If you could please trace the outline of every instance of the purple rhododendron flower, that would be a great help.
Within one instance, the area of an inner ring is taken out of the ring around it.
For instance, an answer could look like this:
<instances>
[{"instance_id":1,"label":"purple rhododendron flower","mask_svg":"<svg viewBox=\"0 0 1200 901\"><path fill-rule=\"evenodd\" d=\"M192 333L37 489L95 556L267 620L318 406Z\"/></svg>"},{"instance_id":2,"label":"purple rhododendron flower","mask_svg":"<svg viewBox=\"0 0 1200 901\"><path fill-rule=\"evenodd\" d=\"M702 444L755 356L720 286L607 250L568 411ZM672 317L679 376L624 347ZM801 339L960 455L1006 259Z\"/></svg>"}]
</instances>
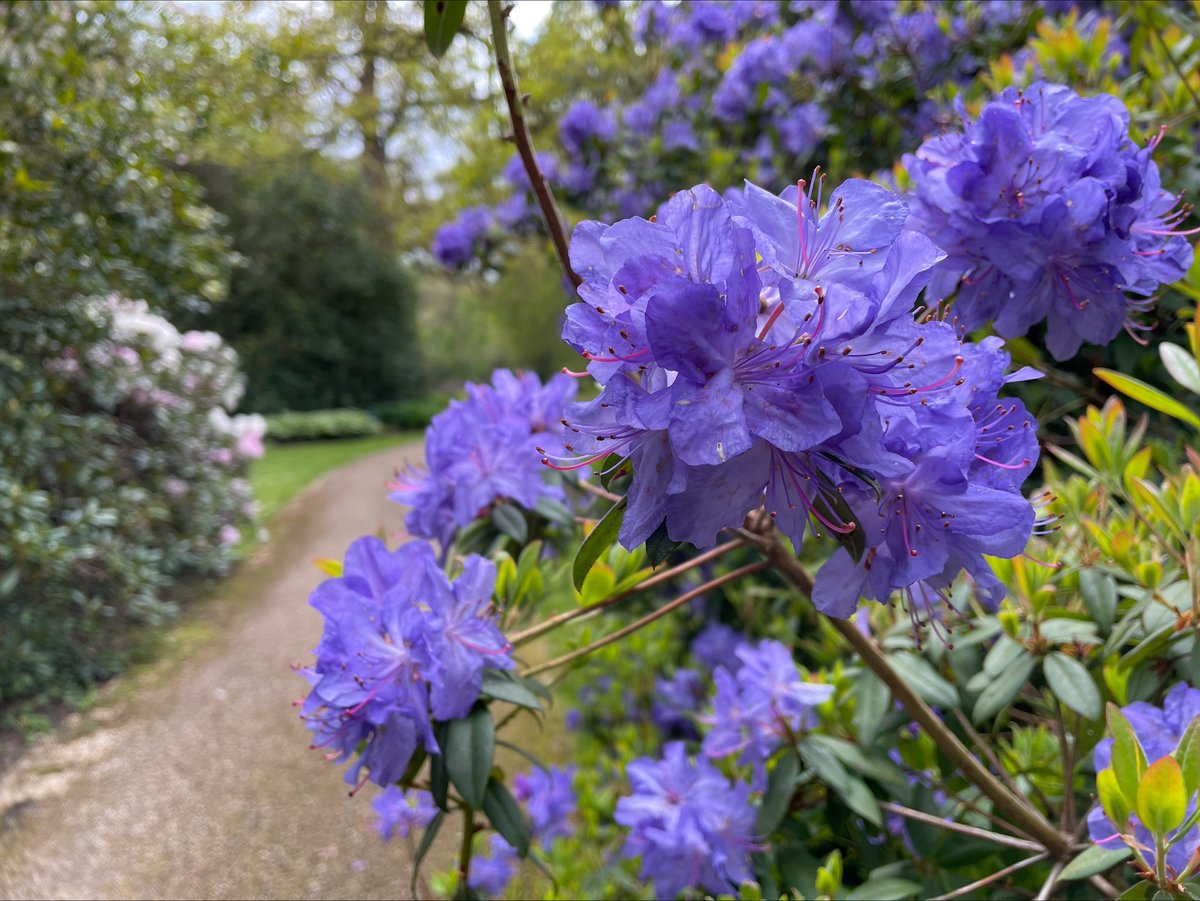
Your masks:
<instances>
[{"instance_id":1,"label":"purple rhododendron flower","mask_svg":"<svg viewBox=\"0 0 1200 901\"><path fill-rule=\"evenodd\" d=\"M656 678L654 696L651 709L651 719L657 729L668 738L697 740L699 735L692 718L705 698L706 690L702 676L696 670L680 668L668 679L660 676Z\"/></svg>"},{"instance_id":2,"label":"purple rhododendron flower","mask_svg":"<svg viewBox=\"0 0 1200 901\"><path fill-rule=\"evenodd\" d=\"M694 659L709 670L714 670L721 665L732 674L736 674L741 665L741 659L737 652L742 646L749 646L745 637L734 629L722 623L710 623L692 641L690 650Z\"/></svg>"},{"instance_id":3,"label":"purple rhododendron flower","mask_svg":"<svg viewBox=\"0 0 1200 901\"><path fill-rule=\"evenodd\" d=\"M436 260L445 267L453 269L461 269L476 257L478 243L492 226L492 214L486 207L475 207L462 211L455 220L439 228L435 234L432 247L432 252Z\"/></svg>"},{"instance_id":4,"label":"purple rhododendron flower","mask_svg":"<svg viewBox=\"0 0 1200 901\"><path fill-rule=\"evenodd\" d=\"M404 520L410 534L438 540L445 550L458 530L470 524L499 499L509 499L527 509L534 509L542 497L561 501L565 497L561 488L548 480L539 460L543 452L562 453L562 411L566 402L574 397L577 385L570 377L559 374L542 384L535 374L496 370L491 385L466 384L467 400L453 401L446 410L435 417L426 432L426 471L412 469L398 475L389 498L412 508Z\"/></svg>"},{"instance_id":5,"label":"purple rhododendron flower","mask_svg":"<svg viewBox=\"0 0 1200 901\"><path fill-rule=\"evenodd\" d=\"M899 195L867 181L850 179L827 195L820 175L774 195L751 184L725 198L703 185L674 195L651 220L627 219L610 226L588 221L576 228L570 251L582 301L568 308L563 338L581 353L603 390L595 400L566 407L565 458L545 461L556 469L572 469L618 455L632 463L633 476L619 538L628 549L643 543L664 521L670 538L705 548L761 504L797 547L811 530L858 541L857 554L841 549L819 577L814 599L822 611L849 616L861 595L885 602L894 589L906 590L922 607L931 605L960 570L972 573L986 601L1001 591L983 556L1020 554L1035 526L1035 513L1018 489L1038 456L1033 422L1019 403L1000 399L1005 383L1030 374L1004 375L1009 361L998 339L971 345L951 324L926 316L914 321L912 307L944 255L926 237L908 229L908 205Z\"/></svg>"},{"instance_id":6,"label":"purple rhododendron flower","mask_svg":"<svg viewBox=\"0 0 1200 901\"><path fill-rule=\"evenodd\" d=\"M515 875L518 859L517 851L498 834L493 834L489 837L490 855L486 857L474 856L468 881L470 889L490 896L497 896L503 893Z\"/></svg>"},{"instance_id":7,"label":"purple rhododendron flower","mask_svg":"<svg viewBox=\"0 0 1200 901\"><path fill-rule=\"evenodd\" d=\"M561 767L554 766L547 769L535 768L525 774L518 774L513 781L513 795L529 815L533 828L533 835L536 840L547 845L557 837L570 835L573 831L570 821L577 807L577 798L572 785L575 772L575 766Z\"/></svg>"},{"instance_id":8,"label":"purple rhododendron flower","mask_svg":"<svg viewBox=\"0 0 1200 901\"><path fill-rule=\"evenodd\" d=\"M713 673L716 686L712 714L705 720L712 726L703 741L703 750L708 757L719 758L739 753L741 763L755 766L757 781L765 778L764 764L780 745L812 723L812 708L833 696L833 686L805 682L799 674L790 649L778 641L764 640L756 646L743 646L736 651L741 664L735 675L722 666Z\"/></svg>"},{"instance_id":9,"label":"purple rhododendron flower","mask_svg":"<svg viewBox=\"0 0 1200 901\"><path fill-rule=\"evenodd\" d=\"M403 790L392 784L372 802L373 808L379 815L378 829L384 841L388 841L397 833L403 838L407 838L413 830L426 828L437 813L437 809L429 792L418 790Z\"/></svg>"},{"instance_id":10,"label":"purple rhododendron flower","mask_svg":"<svg viewBox=\"0 0 1200 901\"><path fill-rule=\"evenodd\" d=\"M338 764L360 753L345 777L352 784L369 780L383 787L399 781L418 745L438 754L431 722L466 716L480 691L484 668L511 669L510 646L492 620L491 601L495 578L495 564L474 554L465 558L461 575L452 582L438 565L432 546L423 541L412 541L391 552L378 538L364 536L353 543L347 551L342 576L322 582L311 595L310 604L324 616L324 629L313 668L301 671L312 687L300 714L315 735L313 747L325 749Z\"/></svg>"},{"instance_id":11,"label":"purple rhododendron flower","mask_svg":"<svg viewBox=\"0 0 1200 901\"><path fill-rule=\"evenodd\" d=\"M1082 97L1066 86L1038 82L1023 92L1010 88L986 105L974 121L960 108L963 130L930 139L904 161L914 181L912 224L948 252L929 290L934 298L944 298L957 289L955 312L969 329L993 319L998 333L1017 338L1042 321L1047 323L1047 348L1060 361L1074 356L1083 343L1108 344L1130 320L1130 311L1146 310L1159 286L1180 279L1191 265L1192 249L1185 236L1198 231L1180 229L1191 209L1161 187L1152 157L1158 138L1140 150L1130 138L1128 110L1113 96Z\"/></svg>"},{"instance_id":12,"label":"purple rhododendron flower","mask_svg":"<svg viewBox=\"0 0 1200 901\"><path fill-rule=\"evenodd\" d=\"M599 108L590 100L583 99L575 101L559 122L560 139L569 156L574 159L580 158L595 141L602 144L611 141L616 132L616 120L611 112Z\"/></svg>"},{"instance_id":13,"label":"purple rhododendron flower","mask_svg":"<svg viewBox=\"0 0 1200 901\"><path fill-rule=\"evenodd\" d=\"M626 770L633 792L617 802L614 820L629 830L625 843L625 854L641 857L641 877L653 881L657 897L673 897L692 887L713 894L726 893L750 877L749 854L760 848L754 833L755 811L750 802L750 786L728 780L703 757L692 762L682 741L666 744L661 761L642 757L629 763Z\"/></svg>"},{"instance_id":14,"label":"purple rhododendron flower","mask_svg":"<svg viewBox=\"0 0 1200 901\"><path fill-rule=\"evenodd\" d=\"M1149 765L1175 752L1186 729L1200 714L1200 691L1180 682L1166 693L1161 709L1140 701L1122 708L1122 712L1132 727ZM1153 836L1135 813L1128 824L1114 824L1099 806L1089 814L1087 821L1091 840L1110 851L1125 847L1120 834L1128 835L1137 843L1139 852L1151 866L1155 866L1156 856ZM1200 827L1194 827L1168 849L1166 862L1174 877L1181 875L1200 846ZM1094 753L1095 770L1099 772L1111 766L1113 739L1107 737L1097 744ZM1189 816L1195 811L1195 801L1192 797L1187 810ZM1168 841L1175 837L1177 830L1167 834Z\"/></svg>"}]
</instances>

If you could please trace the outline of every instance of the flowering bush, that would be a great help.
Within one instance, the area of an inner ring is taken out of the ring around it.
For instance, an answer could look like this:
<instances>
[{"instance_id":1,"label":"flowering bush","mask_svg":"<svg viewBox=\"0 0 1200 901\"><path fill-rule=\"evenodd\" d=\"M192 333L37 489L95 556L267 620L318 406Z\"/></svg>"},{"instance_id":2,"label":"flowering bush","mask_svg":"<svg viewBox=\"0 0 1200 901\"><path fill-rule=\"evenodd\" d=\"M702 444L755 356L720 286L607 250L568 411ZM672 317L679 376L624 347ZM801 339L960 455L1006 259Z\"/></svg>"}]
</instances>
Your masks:
<instances>
[{"instance_id":1,"label":"flowering bush","mask_svg":"<svg viewBox=\"0 0 1200 901\"><path fill-rule=\"evenodd\" d=\"M259 416L230 416L242 389L235 356L214 333L180 332L145 305L113 296L79 308L94 336L90 342L62 347L43 363L44 389L15 445L8 448L0 472L7 498L4 542L0 543L0 559L7 574L0 603L3 661L0 665L0 699L47 692L74 681L85 683L110 675L130 642L124 628L130 623L159 621L174 609L164 592L177 579L227 573L244 528L254 522L255 503L244 475L246 461L262 455L265 421Z\"/></svg>"},{"instance_id":2,"label":"flowering bush","mask_svg":"<svg viewBox=\"0 0 1200 901\"><path fill-rule=\"evenodd\" d=\"M898 186L851 178L834 187L819 170L776 193L748 180L721 193L706 183L673 192L644 220L657 187L631 172L642 193L610 222L583 220L568 242L544 181L591 191L593 161L630 126L628 113L581 100L560 122L568 166L534 155L512 69L501 3L489 2L497 62L525 169L504 173L539 208L578 300L567 307L562 335L583 366L546 384L502 370L433 420L427 436L427 470L393 486L415 540L390 553L372 538L353 545L343 573L312 596L327 622L303 715L355 784L378 783L384 832L426 824L417 865L452 812L463 822L458 868L433 883L460 898L508 892L523 858L563 880L550 891L566 896L1075 897L1083 882L1106 897L1192 896L1199 779L1198 664L1200 457L1177 441L1152 441L1114 399L1063 422L1079 453L1044 433L1025 399L1041 372L1011 362L1037 353L975 328L1022 336L1045 319L1048 349L1057 359L1116 336L1130 306L1183 277L1191 259L1186 216L1149 158L1159 141L1138 148L1121 102L1048 84L1002 92L956 130L922 144ZM694 3L640 6L640 29L682 49L700 90L681 94L674 69L654 83L663 103L646 118L682 120L708 103L730 124L767 109L800 124L774 130L786 146L838 119L834 93L815 105L771 94L810 63L843 93L905 55L920 98L943 77L982 71L948 39L989 18L988 34L1035 13L1032 6ZM529 712L574 731L572 777L545 771L509 780L494 758L498 731ZM1200 417L1174 398L1120 372L1097 371L1123 392L1200 429ZM486 213L439 236L443 256L478 251ZM1173 377L1200 390L1191 347L1163 354ZM722 47L737 47L717 88L703 80ZM573 702L569 712L546 711L552 688ZM781 22L780 42L747 38ZM568 376L592 383L576 402ZM676 150L696 136L675 128Z\"/></svg>"}]
</instances>

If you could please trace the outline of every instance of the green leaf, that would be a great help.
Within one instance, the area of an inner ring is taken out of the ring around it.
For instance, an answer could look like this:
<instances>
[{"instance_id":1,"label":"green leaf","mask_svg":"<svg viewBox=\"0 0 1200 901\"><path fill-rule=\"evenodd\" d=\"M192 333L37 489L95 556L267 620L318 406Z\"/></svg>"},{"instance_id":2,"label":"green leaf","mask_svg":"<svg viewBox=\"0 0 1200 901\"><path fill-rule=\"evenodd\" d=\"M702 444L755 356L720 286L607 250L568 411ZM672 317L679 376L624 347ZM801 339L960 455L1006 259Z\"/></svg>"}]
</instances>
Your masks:
<instances>
[{"instance_id":1,"label":"green leaf","mask_svg":"<svg viewBox=\"0 0 1200 901\"><path fill-rule=\"evenodd\" d=\"M517 803L503 783L494 778L489 778L483 798L482 809L497 832L517 851L521 858L528 856L531 837L531 827Z\"/></svg>"},{"instance_id":2,"label":"green leaf","mask_svg":"<svg viewBox=\"0 0 1200 901\"><path fill-rule=\"evenodd\" d=\"M535 755L528 751L514 744L503 739L498 738L496 744L523 757L539 769L545 771L549 771L549 767Z\"/></svg>"},{"instance_id":3,"label":"green leaf","mask_svg":"<svg viewBox=\"0 0 1200 901\"><path fill-rule=\"evenodd\" d=\"M1113 746L1111 754L1111 765L1121 792L1130 807L1136 809L1140 782L1147 766L1144 753L1131 726L1120 709L1110 702L1107 706L1107 719L1109 730L1113 738Z\"/></svg>"},{"instance_id":4,"label":"green leaf","mask_svg":"<svg viewBox=\"0 0 1200 901\"><path fill-rule=\"evenodd\" d=\"M870 880L850 890L846 896L846 901L903 901L903 899L922 897L922 887L912 881L897 877L883 877Z\"/></svg>"},{"instance_id":5,"label":"green leaf","mask_svg":"<svg viewBox=\"0 0 1200 901\"><path fill-rule=\"evenodd\" d=\"M512 504L501 502L494 507L492 513L492 520L498 530L511 538L519 544L524 544L528 537L528 524L523 513Z\"/></svg>"},{"instance_id":6,"label":"green leaf","mask_svg":"<svg viewBox=\"0 0 1200 901\"><path fill-rule=\"evenodd\" d=\"M576 589L582 589L583 583L594 564L608 549L616 541L626 508L626 498L622 497L604 516L596 525L581 545L576 555L573 566L573 581Z\"/></svg>"},{"instance_id":7,"label":"green leaf","mask_svg":"<svg viewBox=\"0 0 1200 901\"><path fill-rule=\"evenodd\" d=\"M859 740L865 745L869 745L873 742L883 718L890 709L891 693L887 686L870 671L865 668L856 681L854 695L856 699L856 707L853 721Z\"/></svg>"},{"instance_id":8,"label":"green leaf","mask_svg":"<svg viewBox=\"0 0 1200 901\"><path fill-rule=\"evenodd\" d=\"M1146 406L1180 420L1200 430L1200 418L1186 406L1158 389L1140 380L1112 370L1097 368L1092 371L1099 378L1114 388Z\"/></svg>"},{"instance_id":9,"label":"green leaf","mask_svg":"<svg viewBox=\"0 0 1200 901\"><path fill-rule=\"evenodd\" d=\"M647 540L646 545L647 559L651 567L656 567L662 562L675 550L681 546L682 542L673 541L668 535L666 525L664 521Z\"/></svg>"},{"instance_id":10,"label":"green leaf","mask_svg":"<svg viewBox=\"0 0 1200 901\"><path fill-rule=\"evenodd\" d=\"M1103 713L1103 701L1089 670L1078 660L1056 651L1048 655L1043 662L1043 669L1048 685L1060 702L1072 710L1090 720L1100 720Z\"/></svg>"},{"instance_id":11,"label":"green leaf","mask_svg":"<svg viewBox=\"0 0 1200 901\"><path fill-rule=\"evenodd\" d=\"M632 473L632 463L626 458L614 453L605 458L600 468L600 481L603 488L609 489L614 481Z\"/></svg>"},{"instance_id":12,"label":"green leaf","mask_svg":"<svg viewBox=\"0 0 1200 901\"><path fill-rule=\"evenodd\" d=\"M1080 592L1092 618L1105 634L1110 630L1115 620L1118 602L1116 582L1111 575L1090 568L1079 571Z\"/></svg>"},{"instance_id":13,"label":"green leaf","mask_svg":"<svg viewBox=\"0 0 1200 901\"><path fill-rule=\"evenodd\" d=\"M958 693L954 686L938 673L931 664L921 657L908 653L900 653L888 657L894 667L927 703L944 708L957 708L959 704Z\"/></svg>"},{"instance_id":14,"label":"green leaf","mask_svg":"<svg viewBox=\"0 0 1200 901\"><path fill-rule=\"evenodd\" d=\"M1189 798L1194 797L1200 786L1200 717L1195 717L1185 730L1174 755L1179 764L1182 771L1186 793Z\"/></svg>"},{"instance_id":15,"label":"green leaf","mask_svg":"<svg viewBox=\"0 0 1200 901\"><path fill-rule=\"evenodd\" d=\"M1174 344L1162 343L1159 347L1160 356L1165 367L1172 378L1182 386L1193 393L1200 394L1200 363L1184 348Z\"/></svg>"},{"instance_id":16,"label":"green leaf","mask_svg":"<svg viewBox=\"0 0 1200 901\"><path fill-rule=\"evenodd\" d=\"M530 690L507 671L489 669L484 671L481 692L481 696L502 701L526 708L539 711L544 709L540 701Z\"/></svg>"},{"instance_id":17,"label":"green leaf","mask_svg":"<svg viewBox=\"0 0 1200 901\"><path fill-rule=\"evenodd\" d=\"M414 898L418 897L417 885L421 864L431 848L446 816L446 812L440 810L435 815L427 827L415 854L412 866L412 873L410 885L410 895Z\"/></svg>"},{"instance_id":18,"label":"green leaf","mask_svg":"<svg viewBox=\"0 0 1200 901\"><path fill-rule=\"evenodd\" d=\"M760 836L769 836L783 819L789 808L799 770L799 759L789 749L776 763L770 774L767 787L757 814L755 831Z\"/></svg>"},{"instance_id":19,"label":"green leaf","mask_svg":"<svg viewBox=\"0 0 1200 901\"><path fill-rule=\"evenodd\" d=\"M1118 901L1149 901L1153 896L1157 890L1153 883L1146 881L1142 881L1136 883L1118 896Z\"/></svg>"},{"instance_id":20,"label":"green leaf","mask_svg":"<svg viewBox=\"0 0 1200 901\"><path fill-rule=\"evenodd\" d=\"M972 715L975 722L982 722L991 719L1012 702L1022 688L1028 681L1036 665L1036 660L1022 648L1022 654L1018 655L1004 671L994 677L992 681L985 687L976 700Z\"/></svg>"},{"instance_id":21,"label":"green leaf","mask_svg":"<svg viewBox=\"0 0 1200 901\"><path fill-rule=\"evenodd\" d=\"M465 16L466 0L425 0L424 17L426 43L431 53L439 58L446 52L460 28Z\"/></svg>"},{"instance_id":22,"label":"green leaf","mask_svg":"<svg viewBox=\"0 0 1200 901\"><path fill-rule=\"evenodd\" d=\"M801 742L797 747L807 767L814 771L821 782L836 793L850 809L874 824L881 825L883 818L876 799L863 780L851 774L830 750L814 742L806 740Z\"/></svg>"},{"instance_id":23,"label":"green leaf","mask_svg":"<svg viewBox=\"0 0 1200 901\"><path fill-rule=\"evenodd\" d=\"M448 800L449 778L444 753L430 757L430 789L432 797L439 808L444 812L448 811ZM444 724L436 724L435 729L435 735L441 748L445 749L445 731Z\"/></svg>"},{"instance_id":24,"label":"green leaf","mask_svg":"<svg viewBox=\"0 0 1200 901\"><path fill-rule=\"evenodd\" d=\"M479 706L466 717L449 721L446 730L446 742L442 749L450 780L470 807L477 809L482 807L494 756L495 742L495 730L490 711Z\"/></svg>"},{"instance_id":25,"label":"green leaf","mask_svg":"<svg viewBox=\"0 0 1200 901\"><path fill-rule=\"evenodd\" d=\"M1137 812L1142 821L1156 837L1162 837L1182 823L1186 815L1188 799L1184 784L1183 774L1177 761L1172 757L1165 757L1158 760L1146 770L1139 784L1137 800Z\"/></svg>"},{"instance_id":26,"label":"green leaf","mask_svg":"<svg viewBox=\"0 0 1200 901\"><path fill-rule=\"evenodd\" d=\"M1107 850L1098 845L1092 845L1071 861L1062 871L1059 877L1060 881L1069 881L1083 879L1102 873L1132 856L1132 851L1124 846Z\"/></svg>"},{"instance_id":27,"label":"green leaf","mask_svg":"<svg viewBox=\"0 0 1200 901\"><path fill-rule=\"evenodd\" d=\"M1131 802L1125 797L1116 778L1115 771L1111 767L1101 770L1097 775L1097 792L1102 809L1111 822L1118 825L1118 830L1123 832L1126 828L1132 812Z\"/></svg>"}]
</instances>

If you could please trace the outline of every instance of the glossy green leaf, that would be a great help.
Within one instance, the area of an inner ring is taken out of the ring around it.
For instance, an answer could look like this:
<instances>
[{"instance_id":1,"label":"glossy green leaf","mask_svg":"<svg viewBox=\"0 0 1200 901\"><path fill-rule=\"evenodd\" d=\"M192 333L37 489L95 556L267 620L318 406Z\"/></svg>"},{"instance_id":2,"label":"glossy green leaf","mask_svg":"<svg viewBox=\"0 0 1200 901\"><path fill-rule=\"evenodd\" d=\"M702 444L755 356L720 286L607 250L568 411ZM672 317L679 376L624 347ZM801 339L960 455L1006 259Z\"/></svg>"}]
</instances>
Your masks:
<instances>
[{"instance_id":1,"label":"glossy green leaf","mask_svg":"<svg viewBox=\"0 0 1200 901\"><path fill-rule=\"evenodd\" d=\"M444 754L437 754L430 757L430 791L435 803L444 813L449 810L448 800L449 778ZM444 724L438 724L435 728L435 735L440 745L444 750L445 734Z\"/></svg>"},{"instance_id":2,"label":"glossy green leaf","mask_svg":"<svg viewBox=\"0 0 1200 901\"><path fill-rule=\"evenodd\" d=\"M495 742L495 730L490 711L479 706L466 717L449 721L446 730L446 740L442 750L450 780L470 807L477 809L482 807L494 756Z\"/></svg>"},{"instance_id":3,"label":"glossy green leaf","mask_svg":"<svg viewBox=\"0 0 1200 901\"><path fill-rule=\"evenodd\" d=\"M488 669L484 671L481 692L482 696L506 702L530 709L540 711L544 709L541 703L533 692L508 671Z\"/></svg>"},{"instance_id":4,"label":"glossy green leaf","mask_svg":"<svg viewBox=\"0 0 1200 901\"><path fill-rule=\"evenodd\" d=\"M482 809L495 829L517 852L520 857L528 856L531 837L531 827L517 803L503 783L494 778L490 778L487 783L482 803Z\"/></svg>"},{"instance_id":5,"label":"glossy green leaf","mask_svg":"<svg viewBox=\"0 0 1200 901\"><path fill-rule=\"evenodd\" d=\"M668 535L666 525L664 521L647 540L646 545L647 559L651 567L656 567L665 560L675 550L681 546L682 542L673 541Z\"/></svg>"},{"instance_id":6,"label":"glossy green leaf","mask_svg":"<svg viewBox=\"0 0 1200 901\"><path fill-rule=\"evenodd\" d=\"M1096 376L1117 390L1150 408L1180 420L1200 430L1200 417L1183 404L1156 388L1140 380L1112 370L1099 368L1092 371Z\"/></svg>"},{"instance_id":7,"label":"glossy green leaf","mask_svg":"<svg viewBox=\"0 0 1200 901\"><path fill-rule=\"evenodd\" d=\"M1200 716L1193 719L1184 732L1174 755L1179 764L1182 771L1186 793L1189 798L1193 798L1200 787Z\"/></svg>"},{"instance_id":8,"label":"glossy green leaf","mask_svg":"<svg viewBox=\"0 0 1200 901\"><path fill-rule=\"evenodd\" d=\"M770 774L765 792L757 814L755 831L760 836L769 836L783 819L787 812L794 793L796 780L799 772L799 759L789 749L776 763Z\"/></svg>"},{"instance_id":9,"label":"glossy green leaf","mask_svg":"<svg viewBox=\"0 0 1200 901\"><path fill-rule=\"evenodd\" d=\"M1043 671L1048 685L1059 701L1068 708L1091 720L1099 720L1103 713L1103 702L1099 691L1088 669L1077 659L1055 651L1048 655L1043 662Z\"/></svg>"},{"instance_id":10,"label":"glossy green leaf","mask_svg":"<svg viewBox=\"0 0 1200 901\"><path fill-rule=\"evenodd\" d=\"M440 58L450 46L459 30L465 17L466 0L425 0L424 17L425 34L427 46L433 55Z\"/></svg>"},{"instance_id":11,"label":"glossy green leaf","mask_svg":"<svg viewBox=\"0 0 1200 901\"><path fill-rule=\"evenodd\" d=\"M1139 785L1147 767L1145 755L1131 726L1120 709L1110 702L1107 706L1107 719L1109 731L1113 738L1113 746L1111 754L1111 765L1121 792L1131 807L1136 809L1137 805Z\"/></svg>"},{"instance_id":12,"label":"glossy green leaf","mask_svg":"<svg viewBox=\"0 0 1200 901\"><path fill-rule=\"evenodd\" d=\"M1152 764L1143 775L1138 789L1137 808L1138 816L1155 836L1163 836L1180 825L1186 816L1188 800L1181 768L1173 757L1164 757Z\"/></svg>"},{"instance_id":13,"label":"glossy green leaf","mask_svg":"<svg viewBox=\"0 0 1200 901\"><path fill-rule=\"evenodd\" d=\"M1111 822L1120 826L1123 831L1132 813L1132 802L1126 798L1116 778L1115 771L1111 767L1101 770L1097 775L1097 792L1102 809Z\"/></svg>"},{"instance_id":14,"label":"glossy green leaf","mask_svg":"<svg viewBox=\"0 0 1200 901\"><path fill-rule=\"evenodd\" d=\"M1159 347L1160 356L1165 367L1172 378L1182 386L1193 393L1200 394L1200 363L1184 348L1174 344L1162 343Z\"/></svg>"},{"instance_id":15,"label":"glossy green leaf","mask_svg":"<svg viewBox=\"0 0 1200 901\"><path fill-rule=\"evenodd\" d=\"M1115 621L1118 602L1116 582L1111 575L1090 568L1079 571L1080 593L1094 621L1106 634Z\"/></svg>"},{"instance_id":16,"label":"glossy green leaf","mask_svg":"<svg viewBox=\"0 0 1200 901\"><path fill-rule=\"evenodd\" d=\"M622 497L604 516L596 525L585 539L577 552L573 566L573 581L576 589L581 589L588 574L596 562L617 539L626 508L626 498Z\"/></svg>"},{"instance_id":17,"label":"glossy green leaf","mask_svg":"<svg viewBox=\"0 0 1200 901\"><path fill-rule=\"evenodd\" d=\"M923 658L913 654L903 653L888 656L892 665L927 703L944 708L955 708L959 706L959 699L957 690Z\"/></svg>"},{"instance_id":18,"label":"glossy green leaf","mask_svg":"<svg viewBox=\"0 0 1200 901\"><path fill-rule=\"evenodd\" d=\"M1082 879L1105 872L1114 866L1132 857L1132 851L1123 845L1109 850L1098 845L1092 845L1076 857L1064 868L1059 877L1060 881L1070 881Z\"/></svg>"},{"instance_id":19,"label":"glossy green leaf","mask_svg":"<svg viewBox=\"0 0 1200 901\"><path fill-rule=\"evenodd\" d=\"M846 895L846 901L902 901L906 899L923 897L923 890L920 885L909 880L897 877L882 877L872 879L848 891Z\"/></svg>"},{"instance_id":20,"label":"glossy green leaf","mask_svg":"<svg viewBox=\"0 0 1200 901\"><path fill-rule=\"evenodd\" d=\"M513 504L502 502L493 507L492 520L498 530L511 538L519 544L524 544L528 537L528 524L523 513Z\"/></svg>"},{"instance_id":21,"label":"glossy green leaf","mask_svg":"<svg viewBox=\"0 0 1200 901\"><path fill-rule=\"evenodd\" d=\"M994 677L977 698L972 714L974 720L978 722L990 720L1011 703L1029 679L1036 665L1036 660L1023 650L1022 654L1017 656L1005 670Z\"/></svg>"},{"instance_id":22,"label":"glossy green leaf","mask_svg":"<svg viewBox=\"0 0 1200 901\"><path fill-rule=\"evenodd\" d=\"M891 693L887 686L869 670L864 668L855 683L854 695L856 704L853 722L859 739L864 745L870 745L877 734L881 721L891 707Z\"/></svg>"}]
</instances>

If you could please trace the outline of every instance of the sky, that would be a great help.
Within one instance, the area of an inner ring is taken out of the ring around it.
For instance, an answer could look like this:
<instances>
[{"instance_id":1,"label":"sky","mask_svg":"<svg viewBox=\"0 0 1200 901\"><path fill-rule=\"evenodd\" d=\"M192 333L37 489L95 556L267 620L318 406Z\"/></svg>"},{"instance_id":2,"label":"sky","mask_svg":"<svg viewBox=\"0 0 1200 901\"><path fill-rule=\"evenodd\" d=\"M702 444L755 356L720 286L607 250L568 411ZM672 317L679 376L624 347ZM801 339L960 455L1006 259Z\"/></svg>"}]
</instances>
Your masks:
<instances>
[{"instance_id":1,"label":"sky","mask_svg":"<svg viewBox=\"0 0 1200 901\"><path fill-rule=\"evenodd\" d=\"M511 16L515 31L522 39L529 39L535 35L541 24L550 12L553 0L521 0L515 3Z\"/></svg>"}]
</instances>

